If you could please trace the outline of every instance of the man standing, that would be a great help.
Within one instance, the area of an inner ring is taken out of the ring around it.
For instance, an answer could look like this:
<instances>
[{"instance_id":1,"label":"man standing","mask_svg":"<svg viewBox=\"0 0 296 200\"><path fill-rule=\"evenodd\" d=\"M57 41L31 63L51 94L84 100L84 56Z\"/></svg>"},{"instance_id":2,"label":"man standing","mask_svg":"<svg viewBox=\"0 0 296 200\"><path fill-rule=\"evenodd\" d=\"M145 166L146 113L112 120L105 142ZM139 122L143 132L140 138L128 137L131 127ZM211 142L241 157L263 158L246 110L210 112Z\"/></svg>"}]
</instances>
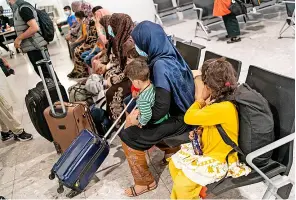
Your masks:
<instances>
[{"instance_id":1,"label":"man standing","mask_svg":"<svg viewBox=\"0 0 296 200\"><path fill-rule=\"evenodd\" d=\"M34 67L35 71L39 76L39 72L36 63L38 61L44 59L40 47L46 49L47 43L43 37L42 38L41 31L39 25L37 12L33 6L29 3L23 0L7 0L7 4L8 3L12 9L15 29L18 37L15 40L14 44L15 48L21 48L23 53L27 53L30 61ZM43 74L45 78L51 78L50 72L49 72L47 67L44 63L41 67Z\"/></svg>"}]
</instances>

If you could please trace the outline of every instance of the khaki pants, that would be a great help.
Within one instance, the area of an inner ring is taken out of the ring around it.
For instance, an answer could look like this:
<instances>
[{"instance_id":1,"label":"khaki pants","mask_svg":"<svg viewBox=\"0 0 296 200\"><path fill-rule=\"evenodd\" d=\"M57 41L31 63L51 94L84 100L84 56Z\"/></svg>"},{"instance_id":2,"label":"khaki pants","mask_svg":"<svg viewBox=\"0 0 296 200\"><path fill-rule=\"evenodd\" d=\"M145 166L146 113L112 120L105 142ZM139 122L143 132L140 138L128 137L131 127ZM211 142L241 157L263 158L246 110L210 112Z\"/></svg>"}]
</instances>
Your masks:
<instances>
[{"instance_id":1,"label":"khaki pants","mask_svg":"<svg viewBox=\"0 0 296 200\"><path fill-rule=\"evenodd\" d=\"M23 132L23 128L20 123L13 115L13 110L12 106L8 103L2 94L0 94L0 131L4 132L8 132L10 130L15 134L17 135L22 133Z\"/></svg>"}]
</instances>

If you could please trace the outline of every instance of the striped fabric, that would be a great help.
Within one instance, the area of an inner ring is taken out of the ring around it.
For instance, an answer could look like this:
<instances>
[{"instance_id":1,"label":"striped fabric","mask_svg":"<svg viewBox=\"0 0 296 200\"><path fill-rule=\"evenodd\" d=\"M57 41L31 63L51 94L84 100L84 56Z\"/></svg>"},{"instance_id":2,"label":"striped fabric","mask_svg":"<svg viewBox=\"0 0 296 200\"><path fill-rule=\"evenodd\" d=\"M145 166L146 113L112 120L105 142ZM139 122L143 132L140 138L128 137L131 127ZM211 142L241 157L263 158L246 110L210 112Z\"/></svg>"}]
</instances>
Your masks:
<instances>
[{"instance_id":1,"label":"striped fabric","mask_svg":"<svg viewBox=\"0 0 296 200\"><path fill-rule=\"evenodd\" d=\"M139 96L136 102L137 104L137 108L139 109L140 113L140 115L138 119L140 124L143 126L145 126L150 120L152 116L152 107L154 106L155 100L155 88L153 84L152 84L142 92ZM168 119L168 115L165 116L157 122L155 124L161 123L163 121L167 119Z\"/></svg>"}]
</instances>

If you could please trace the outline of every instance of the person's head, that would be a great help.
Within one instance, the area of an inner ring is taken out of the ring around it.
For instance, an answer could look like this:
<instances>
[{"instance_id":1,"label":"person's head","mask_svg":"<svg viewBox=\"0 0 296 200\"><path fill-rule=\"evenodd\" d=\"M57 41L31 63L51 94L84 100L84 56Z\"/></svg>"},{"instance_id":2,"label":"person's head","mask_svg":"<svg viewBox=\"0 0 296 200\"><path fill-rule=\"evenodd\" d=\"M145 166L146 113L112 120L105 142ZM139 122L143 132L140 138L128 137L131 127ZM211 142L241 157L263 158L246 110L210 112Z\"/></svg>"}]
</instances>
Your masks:
<instances>
[{"instance_id":1,"label":"person's head","mask_svg":"<svg viewBox=\"0 0 296 200\"><path fill-rule=\"evenodd\" d=\"M109 35L113 36L113 40L112 49L114 54L116 55L120 62L120 65L123 69L126 64L126 62L127 58L123 55L123 46L126 41L130 38L132 30L134 29L134 23L129 15L121 13L113 13L111 17L109 21L110 21L108 31Z\"/></svg>"},{"instance_id":2,"label":"person's head","mask_svg":"<svg viewBox=\"0 0 296 200\"><path fill-rule=\"evenodd\" d=\"M237 82L236 73L232 65L223 57L222 58L214 59L210 59L204 62L203 66L202 67L202 81L204 82L205 86L204 93L216 102L218 102L226 100L232 100L231 98L233 93L237 87Z\"/></svg>"},{"instance_id":3,"label":"person's head","mask_svg":"<svg viewBox=\"0 0 296 200\"><path fill-rule=\"evenodd\" d=\"M84 1L74 1L71 5L73 12L83 11L86 18L91 19L92 16L93 18L93 15L91 11L92 11L92 5Z\"/></svg>"},{"instance_id":4,"label":"person's head","mask_svg":"<svg viewBox=\"0 0 296 200\"><path fill-rule=\"evenodd\" d=\"M148 21L143 21L136 26L132 32L131 35L140 54L141 50L142 51L147 54L149 62L149 63L154 59L163 56L179 58L176 53L175 49L161 26L152 22Z\"/></svg>"},{"instance_id":5,"label":"person's head","mask_svg":"<svg viewBox=\"0 0 296 200\"><path fill-rule=\"evenodd\" d=\"M134 87L141 89L144 89L145 86L146 88L147 82L150 82L150 78L149 80L150 75L150 71L146 61L140 58L136 58L138 59L134 59L132 62L127 65L124 71L125 75L131 80Z\"/></svg>"},{"instance_id":6,"label":"person's head","mask_svg":"<svg viewBox=\"0 0 296 200\"><path fill-rule=\"evenodd\" d=\"M101 9L103 8L100 6L95 6L92 10L92 12L95 16L96 11L100 10Z\"/></svg>"},{"instance_id":7,"label":"person's head","mask_svg":"<svg viewBox=\"0 0 296 200\"><path fill-rule=\"evenodd\" d=\"M106 39L109 40L110 38L109 34L108 33L108 29L109 23L111 16L112 15L106 15L102 17L101 17L99 21L99 24L104 28L106 35Z\"/></svg>"},{"instance_id":8,"label":"person's head","mask_svg":"<svg viewBox=\"0 0 296 200\"><path fill-rule=\"evenodd\" d=\"M71 7L70 6L66 6L62 9L64 9L64 13L68 16L72 15L71 14Z\"/></svg>"},{"instance_id":9,"label":"person's head","mask_svg":"<svg viewBox=\"0 0 296 200\"><path fill-rule=\"evenodd\" d=\"M6 0L7 4L11 6L15 4L17 0Z\"/></svg>"},{"instance_id":10,"label":"person's head","mask_svg":"<svg viewBox=\"0 0 296 200\"><path fill-rule=\"evenodd\" d=\"M82 23L83 19L86 17L83 11L77 11L79 12L75 12L75 16L78 23Z\"/></svg>"},{"instance_id":11,"label":"person's head","mask_svg":"<svg viewBox=\"0 0 296 200\"><path fill-rule=\"evenodd\" d=\"M130 37L123 45L123 56L127 58L127 64L131 63L134 59L142 57L137 53L133 39Z\"/></svg>"}]
</instances>

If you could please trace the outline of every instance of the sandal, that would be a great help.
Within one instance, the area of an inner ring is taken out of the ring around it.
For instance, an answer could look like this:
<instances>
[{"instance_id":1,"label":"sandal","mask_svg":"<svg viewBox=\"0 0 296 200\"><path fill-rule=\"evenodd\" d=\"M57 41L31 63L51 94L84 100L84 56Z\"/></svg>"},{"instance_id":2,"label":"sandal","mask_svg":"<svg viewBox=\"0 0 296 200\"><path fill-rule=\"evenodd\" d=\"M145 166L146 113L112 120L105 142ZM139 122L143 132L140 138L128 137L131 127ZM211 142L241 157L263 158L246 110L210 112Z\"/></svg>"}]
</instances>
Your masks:
<instances>
[{"instance_id":1,"label":"sandal","mask_svg":"<svg viewBox=\"0 0 296 200\"><path fill-rule=\"evenodd\" d=\"M241 40L241 38L239 37L232 37L231 39L227 41L227 44L235 43L236 42L240 42Z\"/></svg>"},{"instance_id":2,"label":"sandal","mask_svg":"<svg viewBox=\"0 0 296 200\"><path fill-rule=\"evenodd\" d=\"M155 190L157 187L158 186L157 183L155 185L151 187L148 185L147 184L147 189L146 189L139 193L137 193L135 189L135 185L131 187L130 188L132 194L130 195L129 195L125 193L128 197L134 197L139 196L145 193Z\"/></svg>"}]
</instances>

